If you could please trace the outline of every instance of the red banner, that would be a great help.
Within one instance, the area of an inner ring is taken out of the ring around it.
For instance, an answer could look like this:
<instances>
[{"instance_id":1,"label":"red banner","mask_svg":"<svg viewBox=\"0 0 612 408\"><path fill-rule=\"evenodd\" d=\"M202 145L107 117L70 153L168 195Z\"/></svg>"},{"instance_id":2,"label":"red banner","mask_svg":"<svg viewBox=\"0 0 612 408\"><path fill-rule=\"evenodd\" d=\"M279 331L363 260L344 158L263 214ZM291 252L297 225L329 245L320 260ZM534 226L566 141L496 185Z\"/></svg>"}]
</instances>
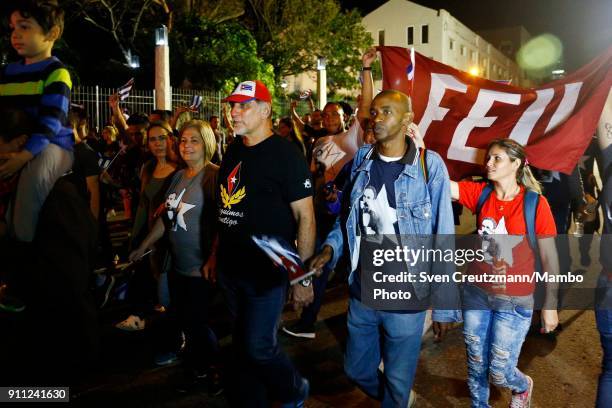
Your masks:
<instances>
[{"instance_id":1,"label":"red banner","mask_svg":"<svg viewBox=\"0 0 612 408\"><path fill-rule=\"evenodd\" d=\"M423 135L427 147L439 153L446 162L451 178L455 180L471 175L483 173L484 150L490 140L497 138L511 138L526 146L527 155L531 164L538 168L570 173L589 144L594 133L612 82L612 47L587 65L562 79L534 89L527 89L499 83L470 75L416 53L414 85L411 93L406 71L410 63L410 49L398 47L377 47L382 57L383 89L395 89L411 94L415 119Z\"/></svg>"}]
</instances>

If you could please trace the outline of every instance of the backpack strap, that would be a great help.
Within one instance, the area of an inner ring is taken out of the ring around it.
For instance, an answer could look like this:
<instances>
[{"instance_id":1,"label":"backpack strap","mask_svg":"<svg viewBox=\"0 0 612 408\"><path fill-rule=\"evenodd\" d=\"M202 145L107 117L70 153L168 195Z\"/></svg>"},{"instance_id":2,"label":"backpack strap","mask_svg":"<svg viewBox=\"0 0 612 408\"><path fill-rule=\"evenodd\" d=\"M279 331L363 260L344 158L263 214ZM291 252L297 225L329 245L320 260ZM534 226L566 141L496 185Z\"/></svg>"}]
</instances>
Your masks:
<instances>
[{"instance_id":1,"label":"backpack strap","mask_svg":"<svg viewBox=\"0 0 612 408\"><path fill-rule=\"evenodd\" d=\"M493 190L491 183L487 183L482 191L480 196L479 197L476 207L476 214L478 220L478 218L481 210L484 204L488 199Z\"/></svg>"},{"instance_id":2,"label":"backpack strap","mask_svg":"<svg viewBox=\"0 0 612 408\"><path fill-rule=\"evenodd\" d=\"M536 262L536 267L537 271L542 272L541 263L539 253L535 228L535 224L540 194L530 189L526 189L524 199L524 207L523 209L529 244L534 254Z\"/></svg>"}]
</instances>

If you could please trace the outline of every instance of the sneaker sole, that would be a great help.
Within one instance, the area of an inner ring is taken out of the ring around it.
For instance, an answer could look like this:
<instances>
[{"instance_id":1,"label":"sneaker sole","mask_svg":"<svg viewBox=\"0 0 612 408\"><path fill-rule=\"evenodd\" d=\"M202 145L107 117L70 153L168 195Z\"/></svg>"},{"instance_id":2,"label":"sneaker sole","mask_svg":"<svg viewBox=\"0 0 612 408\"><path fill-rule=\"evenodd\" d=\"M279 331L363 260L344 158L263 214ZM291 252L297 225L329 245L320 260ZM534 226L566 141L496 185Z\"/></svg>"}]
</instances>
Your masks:
<instances>
[{"instance_id":1,"label":"sneaker sole","mask_svg":"<svg viewBox=\"0 0 612 408\"><path fill-rule=\"evenodd\" d=\"M529 399L528 399L526 408L530 408L531 406L531 402L533 395L533 391L534 383L533 378L529 377L530 378L529 387Z\"/></svg>"},{"instance_id":2,"label":"sneaker sole","mask_svg":"<svg viewBox=\"0 0 612 408\"><path fill-rule=\"evenodd\" d=\"M294 337L303 338L313 339L317 336L316 335L315 333L299 333L293 332L290 330L284 327L283 326L282 331L285 332L285 333Z\"/></svg>"}]
</instances>

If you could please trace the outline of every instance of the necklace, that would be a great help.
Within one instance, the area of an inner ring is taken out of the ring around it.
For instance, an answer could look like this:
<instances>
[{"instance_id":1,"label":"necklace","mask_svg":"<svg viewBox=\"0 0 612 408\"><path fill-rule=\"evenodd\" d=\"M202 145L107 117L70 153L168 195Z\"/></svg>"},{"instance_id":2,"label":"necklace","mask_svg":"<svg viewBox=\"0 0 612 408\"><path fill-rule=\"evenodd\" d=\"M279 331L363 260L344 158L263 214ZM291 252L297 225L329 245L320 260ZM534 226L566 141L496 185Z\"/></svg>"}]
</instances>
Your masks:
<instances>
[{"instance_id":1,"label":"necklace","mask_svg":"<svg viewBox=\"0 0 612 408\"><path fill-rule=\"evenodd\" d=\"M497 200L501 203L498 206L498 210L501 211L503 211L507 202L510 202L520 194L520 184L512 195L512 197L508 200Z\"/></svg>"}]
</instances>

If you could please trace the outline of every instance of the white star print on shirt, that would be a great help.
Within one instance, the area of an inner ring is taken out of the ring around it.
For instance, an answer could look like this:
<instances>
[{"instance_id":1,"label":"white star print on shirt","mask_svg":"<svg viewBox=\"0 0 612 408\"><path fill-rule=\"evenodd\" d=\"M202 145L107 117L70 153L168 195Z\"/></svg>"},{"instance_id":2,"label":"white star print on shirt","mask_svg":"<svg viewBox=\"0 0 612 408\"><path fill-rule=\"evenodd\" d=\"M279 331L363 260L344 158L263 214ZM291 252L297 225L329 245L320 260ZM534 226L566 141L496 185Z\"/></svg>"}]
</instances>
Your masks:
<instances>
[{"instance_id":1,"label":"white star print on shirt","mask_svg":"<svg viewBox=\"0 0 612 408\"><path fill-rule=\"evenodd\" d=\"M513 250L519 243L523 241L523 236L509 235L508 234L505 224L505 217L502 217L497 224L492 218L487 217L482 222L482 228L477 231L482 236L488 236L487 240L483 242L483 250L485 250L485 262L492 263L492 259L486 251L490 243L487 241L495 241L499 248L498 258L504 260L511 268L513 265Z\"/></svg>"},{"instance_id":2,"label":"white star print on shirt","mask_svg":"<svg viewBox=\"0 0 612 408\"><path fill-rule=\"evenodd\" d=\"M170 210L177 210L177 220L176 225L182 228L187 232L187 227L184 218L184 214L191 209L196 206L182 201L182 198L187 189L183 189L183 191L179 194L178 198L175 198L175 194L171 194L167 199L166 204ZM168 215L171 220L173 215L172 211L168 211Z\"/></svg>"}]
</instances>

